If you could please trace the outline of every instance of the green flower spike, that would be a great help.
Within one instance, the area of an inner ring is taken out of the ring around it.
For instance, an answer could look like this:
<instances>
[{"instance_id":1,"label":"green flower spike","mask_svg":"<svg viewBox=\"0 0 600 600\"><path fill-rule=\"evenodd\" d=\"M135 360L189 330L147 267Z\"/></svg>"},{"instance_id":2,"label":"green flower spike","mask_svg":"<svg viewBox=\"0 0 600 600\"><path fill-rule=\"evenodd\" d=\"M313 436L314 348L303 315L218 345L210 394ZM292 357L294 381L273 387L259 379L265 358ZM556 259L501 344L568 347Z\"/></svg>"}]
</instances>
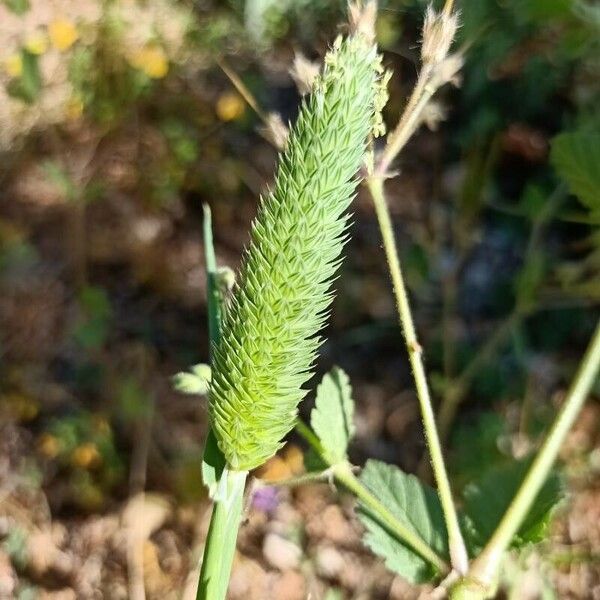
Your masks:
<instances>
[{"instance_id":1,"label":"green flower spike","mask_svg":"<svg viewBox=\"0 0 600 600\"><path fill-rule=\"evenodd\" d=\"M358 172L364 157L367 139L377 118L374 102L382 72L380 59L374 46L361 35L355 35L343 41L340 37L325 58L325 66L308 100L304 102L280 162L273 190L261 201L231 303L224 318L221 338L214 349L212 379L209 397L210 420L219 446L232 470L249 470L262 464L280 448L284 437L294 425L298 405L306 393L302 387L308 379L321 341L317 334L326 320L333 295L331 286L341 260L341 254L346 237L349 216L346 211L355 194Z\"/></svg>"}]
</instances>

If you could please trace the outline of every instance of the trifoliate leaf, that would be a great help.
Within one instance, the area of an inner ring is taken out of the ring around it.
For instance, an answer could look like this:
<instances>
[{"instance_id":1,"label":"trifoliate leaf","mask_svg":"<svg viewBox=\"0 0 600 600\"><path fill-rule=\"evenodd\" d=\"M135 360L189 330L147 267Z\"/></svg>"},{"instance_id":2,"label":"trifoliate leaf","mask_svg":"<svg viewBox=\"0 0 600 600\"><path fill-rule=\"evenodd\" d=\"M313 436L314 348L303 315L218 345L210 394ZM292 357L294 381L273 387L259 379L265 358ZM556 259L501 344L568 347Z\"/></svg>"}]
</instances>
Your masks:
<instances>
[{"instance_id":1,"label":"trifoliate leaf","mask_svg":"<svg viewBox=\"0 0 600 600\"><path fill-rule=\"evenodd\" d=\"M348 445L355 431L353 420L354 414L354 402L352 398L352 390L348 376L342 369L335 367L327 374L323 378L317 389L315 406L311 414L311 426L321 442L326 459L331 465L344 461L347 457L347 451Z\"/></svg>"},{"instance_id":2,"label":"trifoliate leaf","mask_svg":"<svg viewBox=\"0 0 600 600\"><path fill-rule=\"evenodd\" d=\"M207 394L210 386L211 374L210 366L205 364L199 364L191 367L190 372L181 372L173 376L172 380L174 388L181 393L197 395L203 395Z\"/></svg>"},{"instance_id":3,"label":"trifoliate leaf","mask_svg":"<svg viewBox=\"0 0 600 600\"><path fill-rule=\"evenodd\" d=\"M378 461L370 460L366 464L359 479L402 523L420 536L422 540L442 557L448 557L448 544L442 509L436 491L420 482L415 476L404 473L399 468ZM359 502L359 517L367 530L363 540L373 552L384 559L388 568L413 583L420 583L432 580L437 574L434 567L413 550L400 541L385 528L365 504Z\"/></svg>"},{"instance_id":4,"label":"trifoliate leaf","mask_svg":"<svg viewBox=\"0 0 600 600\"><path fill-rule=\"evenodd\" d=\"M561 178L567 182L572 193L576 195L580 201L594 213L600 212L600 133L582 132L561 133L552 140L551 157L551 162Z\"/></svg>"},{"instance_id":5,"label":"trifoliate leaf","mask_svg":"<svg viewBox=\"0 0 600 600\"><path fill-rule=\"evenodd\" d=\"M478 480L467 485L463 492L467 526L466 531L471 546L475 549L483 547L492 535L515 495L532 461L526 460L500 466L489 471ZM525 520L512 542L512 547L520 547L529 543L536 543L544 539L553 511L561 496L561 483L557 474L553 473L543 486Z\"/></svg>"}]
</instances>

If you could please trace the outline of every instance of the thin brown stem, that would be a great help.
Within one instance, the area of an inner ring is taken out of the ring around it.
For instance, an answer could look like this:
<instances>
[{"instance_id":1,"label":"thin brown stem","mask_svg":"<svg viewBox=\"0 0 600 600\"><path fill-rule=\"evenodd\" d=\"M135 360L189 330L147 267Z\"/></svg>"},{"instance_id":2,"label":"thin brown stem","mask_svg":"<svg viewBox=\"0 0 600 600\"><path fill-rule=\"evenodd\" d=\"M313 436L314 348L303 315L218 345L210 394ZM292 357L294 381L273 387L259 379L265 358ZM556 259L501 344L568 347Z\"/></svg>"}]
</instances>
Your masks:
<instances>
[{"instance_id":1,"label":"thin brown stem","mask_svg":"<svg viewBox=\"0 0 600 600\"><path fill-rule=\"evenodd\" d=\"M216 62L238 92L246 102L254 111L258 117L262 120L265 125L268 124L268 118L265 112L261 108L254 96L233 69L231 69L223 59L216 58Z\"/></svg>"},{"instance_id":2,"label":"thin brown stem","mask_svg":"<svg viewBox=\"0 0 600 600\"><path fill-rule=\"evenodd\" d=\"M385 148L378 161L375 169L377 176L386 177L391 164L421 123L421 119L423 110L435 92L435 87L428 85L431 75L432 69L431 65L424 65L419 75L419 77L397 126L388 136Z\"/></svg>"}]
</instances>

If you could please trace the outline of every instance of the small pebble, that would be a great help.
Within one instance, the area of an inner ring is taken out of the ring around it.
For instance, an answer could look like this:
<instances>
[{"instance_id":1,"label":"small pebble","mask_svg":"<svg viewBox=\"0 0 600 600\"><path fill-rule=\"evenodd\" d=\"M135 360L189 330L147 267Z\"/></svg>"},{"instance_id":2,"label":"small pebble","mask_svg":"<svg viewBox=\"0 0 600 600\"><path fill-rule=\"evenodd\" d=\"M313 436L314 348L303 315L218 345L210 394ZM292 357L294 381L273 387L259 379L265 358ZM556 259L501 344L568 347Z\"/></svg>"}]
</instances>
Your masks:
<instances>
[{"instance_id":1,"label":"small pebble","mask_svg":"<svg viewBox=\"0 0 600 600\"><path fill-rule=\"evenodd\" d=\"M294 569L299 566L302 555L302 551L300 547L291 541L275 533L268 533L265 537L263 543L263 555L266 561L273 567L282 571Z\"/></svg>"}]
</instances>

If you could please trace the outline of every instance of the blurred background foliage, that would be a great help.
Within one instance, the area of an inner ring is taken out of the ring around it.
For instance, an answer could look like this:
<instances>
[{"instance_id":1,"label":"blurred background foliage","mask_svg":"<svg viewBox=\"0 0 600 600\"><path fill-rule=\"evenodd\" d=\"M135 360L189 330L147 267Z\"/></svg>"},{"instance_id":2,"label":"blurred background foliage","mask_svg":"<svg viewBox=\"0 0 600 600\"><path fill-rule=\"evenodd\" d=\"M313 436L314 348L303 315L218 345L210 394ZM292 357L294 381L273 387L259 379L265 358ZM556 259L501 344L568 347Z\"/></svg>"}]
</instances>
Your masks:
<instances>
[{"instance_id":1,"label":"blurred background foliage","mask_svg":"<svg viewBox=\"0 0 600 600\"><path fill-rule=\"evenodd\" d=\"M276 113L285 122L294 118L300 98L289 72L296 51L317 60L344 23L345 1L339 0L121 0L1 0L0 19L0 420L6 441L1 489L40 490L55 517L112 510L127 496L148 486L186 504L203 498L199 469L206 414L201 401L171 392L169 376L207 358L201 230L201 203L211 203L220 263L236 267L259 196L271 180L276 155L261 119ZM463 0L458 45L467 57L459 87L443 91L431 110L432 131L424 128L397 163L401 175L390 184L391 206L436 398L452 409L444 422L453 470L460 488L492 466L529 453L552 416L597 317L600 294L600 8L588 0ZM354 228L320 368L339 363L352 375L358 400L356 461L371 455L416 471L424 448L375 220L366 196L355 205ZM394 124L417 73L419 30L426 2L419 0L381 0L377 30L386 65L394 70L386 119ZM256 104L251 108L227 76L233 73ZM4 541L19 563L19 529ZM594 446L588 439L578 454L586 465ZM271 467L286 472L285 459Z\"/></svg>"}]
</instances>

